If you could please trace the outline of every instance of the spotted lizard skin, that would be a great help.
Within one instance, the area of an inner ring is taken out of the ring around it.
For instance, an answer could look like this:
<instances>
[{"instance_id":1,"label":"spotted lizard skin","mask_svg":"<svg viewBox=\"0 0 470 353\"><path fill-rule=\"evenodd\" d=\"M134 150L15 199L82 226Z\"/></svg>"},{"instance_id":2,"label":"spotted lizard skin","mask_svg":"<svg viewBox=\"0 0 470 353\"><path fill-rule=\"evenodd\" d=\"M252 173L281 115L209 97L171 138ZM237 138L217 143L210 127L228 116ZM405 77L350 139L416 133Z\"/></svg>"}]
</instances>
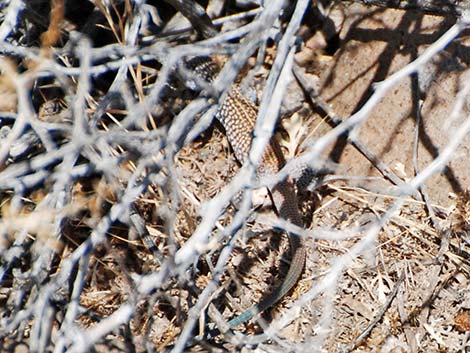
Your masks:
<instances>
[{"instance_id":1,"label":"spotted lizard skin","mask_svg":"<svg viewBox=\"0 0 470 353\"><path fill-rule=\"evenodd\" d=\"M250 151L255 123L258 113L257 107L239 91L236 86L228 92L227 96L219 106L216 117L223 126L227 137L239 162L244 163L247 159ZM306 251L301 238L295 234L288 233L289 240L292 253L292 260L287 274L280 286L276 287L271 293L258 303L238 316L228 322L228 327L233 328L247 321L280 301L294 286L302 274L305 265ZM270 190L275 207L279 216L298 226L302 226L301 216L298 211L298 205L294 184L286 179L277 184ZM265 150L257 170L257 176L274 175L285 165L285 160L277 140L272 138ZM218 65L208 57L197 57L187 61L186 66L200 78L209 83L213 81L219 70Z\"/></svg>"}]
</instances>

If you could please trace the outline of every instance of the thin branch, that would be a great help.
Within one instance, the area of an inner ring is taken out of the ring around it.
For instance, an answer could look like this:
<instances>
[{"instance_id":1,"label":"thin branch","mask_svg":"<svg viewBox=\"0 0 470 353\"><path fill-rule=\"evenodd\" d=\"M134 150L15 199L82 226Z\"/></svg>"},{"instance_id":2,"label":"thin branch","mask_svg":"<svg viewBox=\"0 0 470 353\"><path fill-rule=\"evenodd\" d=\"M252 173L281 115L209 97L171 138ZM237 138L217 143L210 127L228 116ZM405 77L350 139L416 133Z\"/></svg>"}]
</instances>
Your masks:
<instances>
[{"instance_id":1,"label":"thin branch","mask_svg":"<svg viewBox=\"0 0 470 353\"><path fill-rule=\"evenodd\" d=\"M170 4L179 11L190 21L193 26L195 30L202 34L205 38L209 38L214 36L218 33L213 25L211 20L201 5L197 3L192 0L164 0Z\"/></svg>"},{"instance_id":2,"label":"thin branch","mask_svg":"<svg viewBox=\"0 0 470 353\"><path fill-rule=\"evenodd\" d=\"M326 115L327 120L334 128L344 122L344 118L338 116L326 103L321 97L314 87L310 85L303 71L296 64L293 71L296 78L313 105L319 107ZM368 159L375 168L386 178L394 184L398 186L403 183L393 172L388 166L384 163L363 144L355 137L348 134L348 142L358 150L364 157Z\"/></svg>"},{"instance_id":3,"label":"thin branch","mask_svg":"<svg viewBox=\"0 0 470 353\"><path fill-rule=\"evenodd\" d=\"M349 352L355 349L365 338L369 336L373 329L382 319L388 309L392 303L398 292L399 287L403 282L405 278L405 272L403 272L399 279L396 282L392 290L388 296L386 301L378 312L374 318L366 328L362 331L360 335L355 338L348 346L344 348L341 352Z\"/></svg>"},{"instance_id":4,"label":"thin branch","mask_svg":"<svg viewBox=\"0 0 470 353\"><path fill-rule=\"evenodd\" d=\"M461 0L350 0L354 2L359 2L367 5L408 10L415 10L430 14L433 14L447 16L449 15L457 17L465 11L466 7Z\"/></svg>"}]
</instances>

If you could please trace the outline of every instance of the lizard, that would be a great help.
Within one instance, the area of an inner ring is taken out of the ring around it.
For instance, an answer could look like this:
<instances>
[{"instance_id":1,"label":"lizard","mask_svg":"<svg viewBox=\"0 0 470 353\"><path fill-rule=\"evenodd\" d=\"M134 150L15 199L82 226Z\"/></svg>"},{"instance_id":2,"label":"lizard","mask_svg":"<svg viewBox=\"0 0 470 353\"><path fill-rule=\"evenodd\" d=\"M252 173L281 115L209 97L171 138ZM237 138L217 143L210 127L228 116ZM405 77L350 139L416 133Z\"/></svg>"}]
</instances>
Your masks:
<instances>
[{"instance_id":1,"label":"lizard","mask_svg":"<svg viewBox=\"0 0 470 353\"><path fill-rule=\"evenodd\" d=\"M247 98L243 94L235 84L229 91L226 97L219 105L215 117L223 127L228 140L238 161L243 164L248 158L251 146L255 124L258 113L257 107ZM288 236L292 255L291 263L287 274L280 285L261 301L228 322L229 329L233 329L274 305L284 297L294 286L302 274L306 258L306 250L301 238L297 235L289 232ZM302 226L301 216L297 208L297 198L294 185L287 177L271 188L270 192L275 209L279 216L298 226ZM273 137L264 152L260 163L257 168L257 177L276 174L285 164L285 159L278 141ZM187 60L185 64L199 78L210 84L215 78L219 71L218 65L209 57L198 56ZM216 330L208 334L211 338L220 332Z\"/></svg>"}]
</instances>

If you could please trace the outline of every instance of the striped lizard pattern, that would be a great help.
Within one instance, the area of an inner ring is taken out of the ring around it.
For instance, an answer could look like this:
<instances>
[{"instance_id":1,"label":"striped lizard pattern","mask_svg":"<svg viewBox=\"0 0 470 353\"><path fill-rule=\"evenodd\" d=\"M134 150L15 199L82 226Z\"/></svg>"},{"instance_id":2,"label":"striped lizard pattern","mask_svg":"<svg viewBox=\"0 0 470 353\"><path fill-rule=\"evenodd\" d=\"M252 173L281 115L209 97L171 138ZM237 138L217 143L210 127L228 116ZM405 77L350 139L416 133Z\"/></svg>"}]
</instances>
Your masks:
<instances>
[{"instance_id":1,"label":"striped lizard pattern","mask_svg":"<svg viewBox=\"0 0 470 353\"><path fill-rule=\"evenodd\" d=\"M221 103L215 116L223 126L227 137L240 164L247 160L250 151L255 123L258 112L257 107L239 91L236 86L229 91L227 96ZM277 303L292 289L302 274L306 257L306 250L300 237L295 234L288 233L289 240L292 253L292 260L287 274L280 286L258 303L238 316L228 322L228 326L232 329L245 322ZM286 179L277 184L270 190L274 205L279 216L298 226L302 226L301 216L298 211L297 198L293 183ZM273 137L265 150L257 170L257 176L273 175L278 172L285 164L284 156L277 140ZM186 62L186 66L206 82L211 83L219 71L218 65L208 57L196 57Z\"/></svg>"}]
</instances>

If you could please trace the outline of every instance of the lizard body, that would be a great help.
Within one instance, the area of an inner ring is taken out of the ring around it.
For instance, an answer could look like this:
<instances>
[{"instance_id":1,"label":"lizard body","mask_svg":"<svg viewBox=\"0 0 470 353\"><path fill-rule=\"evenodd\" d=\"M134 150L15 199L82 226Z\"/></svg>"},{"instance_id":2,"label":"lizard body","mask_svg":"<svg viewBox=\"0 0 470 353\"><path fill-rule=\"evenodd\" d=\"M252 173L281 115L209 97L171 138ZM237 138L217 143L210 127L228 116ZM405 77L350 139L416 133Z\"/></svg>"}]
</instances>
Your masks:
<instances>
[{"instance_id":1,"label":"lizard body","mask_svg":"<svg viewBox=\"0 0 470 353\"><path fill-rule=\"evenodd\" d=\"M216 117L223 126L227 137L239 162L244 163L247 159L250 151L258 110L256 106L239 91L238 87L234 87L228 92L227 96L219 106ZM306 250L297 234L288 233L289 240L292 253L292 260L287 274L282 283L269 295L252 307L228 322L228 327L233 328L247 321L275 304L285 296L294 286L302 274L306 257ZM270 190L275 207L280 217L298 226L302 225L301 217L298 211L297 198L293 183L286 179L277 184ZM277 141L273 137L265 150L257 170L257 176L273 175L278 172L286 163L281 149ZM217 64L208 57L197 57L187 61L187 67L194 71L203 80L210 83L215 77L219 70Z\"/></svg>"}]
</instances>

